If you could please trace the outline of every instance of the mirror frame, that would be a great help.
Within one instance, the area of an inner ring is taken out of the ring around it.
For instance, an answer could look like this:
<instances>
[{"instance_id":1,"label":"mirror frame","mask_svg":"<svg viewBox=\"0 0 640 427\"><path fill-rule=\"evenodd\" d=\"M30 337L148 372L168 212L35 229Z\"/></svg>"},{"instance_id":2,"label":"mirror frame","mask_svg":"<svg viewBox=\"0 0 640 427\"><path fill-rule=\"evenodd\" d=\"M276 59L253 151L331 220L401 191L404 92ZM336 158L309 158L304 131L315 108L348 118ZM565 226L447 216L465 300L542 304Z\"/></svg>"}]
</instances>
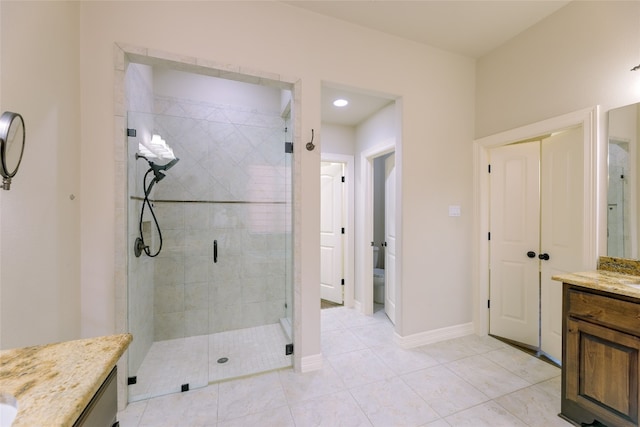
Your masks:
<instances>
[{"instance_id":1,"label":"mirror frame","mask_svg":"<svg viewBox=\"0 0 640 427\"><path fill-rule=\"evenodd\" d=\"M12 178L16 175L23 157L26 134L26 130L23 118L20 114L7 111L0 116L0 174L3 178L2 188L9 191ZM20 149L20 154L13 170L11 170L12 165L7 165L7 153L10 141L8 139L14 122L22 126L22 141L18 141L12 142L21 144Z\"/></svg>"}]
</instances>

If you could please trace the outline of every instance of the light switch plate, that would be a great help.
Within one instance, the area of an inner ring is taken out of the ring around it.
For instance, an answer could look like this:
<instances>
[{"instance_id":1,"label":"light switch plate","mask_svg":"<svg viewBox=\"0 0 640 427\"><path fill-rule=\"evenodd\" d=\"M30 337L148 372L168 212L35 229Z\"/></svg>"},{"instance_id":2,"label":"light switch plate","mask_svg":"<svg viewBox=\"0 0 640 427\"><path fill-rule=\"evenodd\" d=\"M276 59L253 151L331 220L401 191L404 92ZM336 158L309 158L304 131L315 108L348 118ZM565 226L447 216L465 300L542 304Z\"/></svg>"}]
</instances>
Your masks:
<instances>
[{"instance_id":1,"label":"light switch plate","mask_svg":"<svg viewBox=\"0 0 640 427\"><path fill-rule=\"evenodd\" d=\"M457 217L461 216L461 207L458 205L450 205L449 208L449 216L452 217Z\"/></svg>"}]
</instances>

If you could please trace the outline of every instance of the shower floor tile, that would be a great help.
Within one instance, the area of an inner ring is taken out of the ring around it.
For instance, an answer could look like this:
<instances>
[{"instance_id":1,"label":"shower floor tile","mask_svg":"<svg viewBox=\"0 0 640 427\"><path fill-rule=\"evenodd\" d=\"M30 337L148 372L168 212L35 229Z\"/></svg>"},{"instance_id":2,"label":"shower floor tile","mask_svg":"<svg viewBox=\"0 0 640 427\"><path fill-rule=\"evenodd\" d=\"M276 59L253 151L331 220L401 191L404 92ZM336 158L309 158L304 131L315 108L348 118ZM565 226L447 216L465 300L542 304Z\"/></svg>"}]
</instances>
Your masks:
<instances>
[{"instance_id":1,"label":"shower floor tile","mask_svg":"<svg viewBox=\"0 0 640 427\"><path fill-rule=\"evenodd\" d=\"M285 355L285 345L290 343L282 330L282 326L278 323L270 325L225 332L209 335L209 381L213 382L291 366L292 362L291 355ZM220 358L227 358L226 363L217 363Z\"/></svg>"},{"instance_id":2,"label":"shower floor tile","mask_svg":"<svg viewBox=\"0 0 640 427\"><path fill-rule=\"evenodd\" d=\"M199 336L162 341L153 343L137 373L137 383L129 386L130 403L164 394L180 392L183 384L188 384L190 389L206 386L210 383L222 380L250 375L291 366L292 362L291 355L285 356L285 346L289 341L282 329L281 324L276 324ZM222 358L228 358L224 364L217 361Z\"/></svg>"}]
</instances>

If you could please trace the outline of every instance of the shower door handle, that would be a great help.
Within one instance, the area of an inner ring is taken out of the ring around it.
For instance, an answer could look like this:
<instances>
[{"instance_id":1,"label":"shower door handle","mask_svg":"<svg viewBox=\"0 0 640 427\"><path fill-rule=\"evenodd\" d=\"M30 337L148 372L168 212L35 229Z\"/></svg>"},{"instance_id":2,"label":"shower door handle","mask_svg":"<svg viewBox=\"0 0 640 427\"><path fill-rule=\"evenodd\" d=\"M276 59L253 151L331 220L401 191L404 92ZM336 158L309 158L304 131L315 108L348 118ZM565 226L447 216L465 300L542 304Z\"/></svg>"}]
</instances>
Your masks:
<instances>
[{"instance_id":1,"label":"shower door handle","mask_svg":"<svg viewBox=\"0 0 640 427\"><path fill-rule=\"evenodd\" d=\"M213 262L216 263L217 263L217 259L218 255L217 252L218 254L217 240L214 240L213 243Z\"/></svg>"}]
</instances>

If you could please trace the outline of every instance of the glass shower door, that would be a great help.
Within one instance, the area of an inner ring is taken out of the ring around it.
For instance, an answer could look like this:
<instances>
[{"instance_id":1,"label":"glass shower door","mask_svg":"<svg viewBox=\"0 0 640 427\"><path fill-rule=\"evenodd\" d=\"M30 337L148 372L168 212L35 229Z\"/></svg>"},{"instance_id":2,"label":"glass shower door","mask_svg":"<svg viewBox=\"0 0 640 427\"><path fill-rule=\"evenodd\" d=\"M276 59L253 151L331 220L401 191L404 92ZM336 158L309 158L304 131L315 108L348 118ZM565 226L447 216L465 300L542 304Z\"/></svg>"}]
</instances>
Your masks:
<instances>
[{"instance_id":1,"label":"glass shower door","mask_svg":"<svg viewBox=\"0 0 640 427\"><path fill-rule=\"evenodd\" d=\"M200 257L206 249L200 237L205 230L202 219L209 207L196 203L189 203L183 192L184 174L188 168L185 149L179 142L181 130L192 127L193 121L189 119L164 117L148 113L128 112L128 227L129 259L128 276L129 328L134 338L129 350L130 401L206 386L208 382L208 357L209 291L206 280L207 266ZM158 157L154 154L155 148L150 145L154 134L163 138L179 160L170 170L160 170L160 176L153 172L167 164L167 160ZM142 238L149 251L135 251L136 241Z\"/></svg>"},{"instance_id":2,"label":"glass shower door","mask_svg":"<svg viewBox=\"0 0 640 427\"><path fill-rule=\"evenodd\" d=\"M171 99L156 103L166 108L155 114L129 112L128 127L136 130L129 138L128 166L129 174L129 245L133 245L141 230L145 241L156 249L162 239L162 249L157 257L135 256L133 246L129 251L129 325L134 337L129 353L129 376L137 378L137 383L130 386L130 401L201 387L213 382L291 366L291 355L286 355L286 345L292 342L285 330L291 319L292 280L291 273L291 154L285 153L284 119L279 115L231 106L192 105L189 101ZM180 160L155 185L149 196L154 215L147 208L140 226L139 218L144 200L144 175L149 167L149 162L135 157L140 144L151 140L154 134L161 135Z\"/></svg>"}]
</instances>

